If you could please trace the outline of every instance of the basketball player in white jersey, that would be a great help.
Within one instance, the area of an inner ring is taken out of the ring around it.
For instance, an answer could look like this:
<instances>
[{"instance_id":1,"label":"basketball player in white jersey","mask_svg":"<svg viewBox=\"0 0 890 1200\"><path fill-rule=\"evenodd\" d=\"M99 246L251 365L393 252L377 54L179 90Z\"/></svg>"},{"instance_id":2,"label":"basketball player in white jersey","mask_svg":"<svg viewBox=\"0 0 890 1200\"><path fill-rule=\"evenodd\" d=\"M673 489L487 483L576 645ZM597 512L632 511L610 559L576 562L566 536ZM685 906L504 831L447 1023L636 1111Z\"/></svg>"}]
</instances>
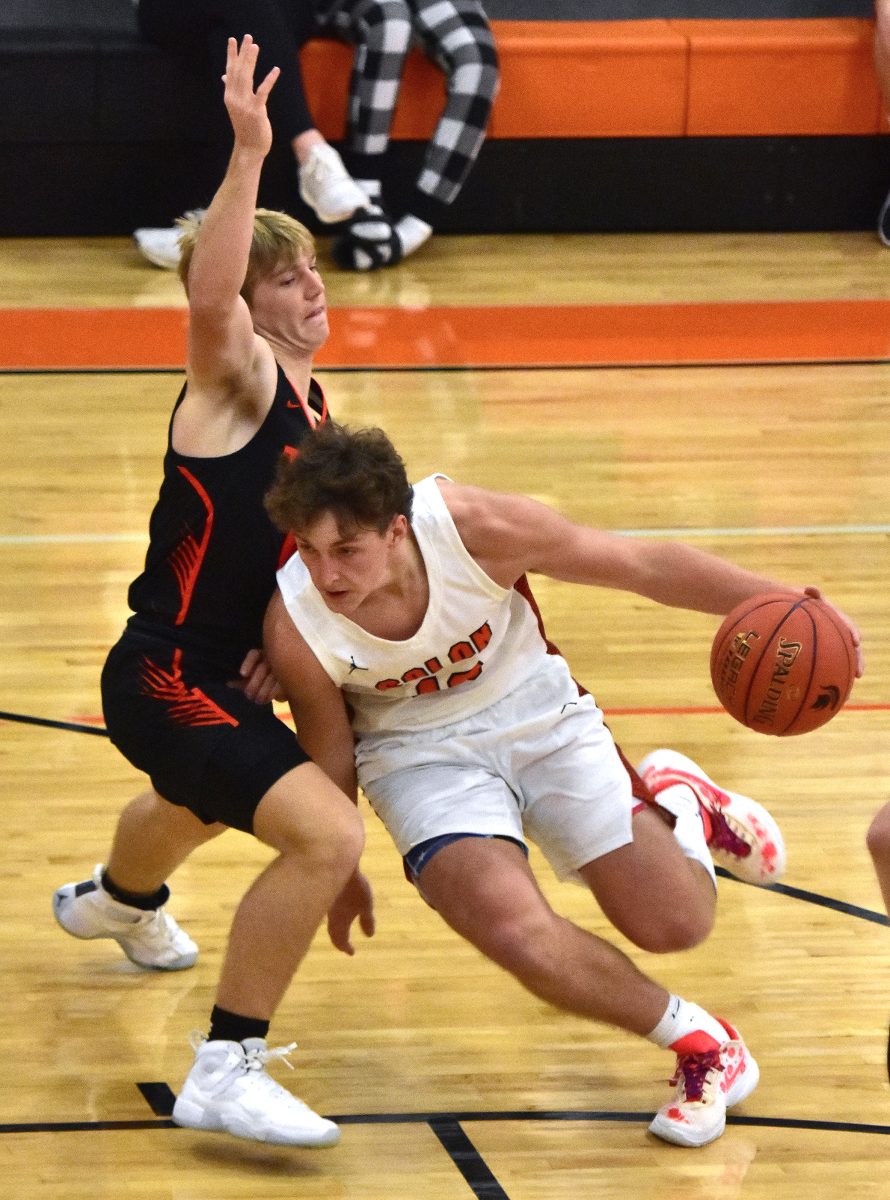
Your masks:
<instances>
[{"instance_id":1,"label":"basketball player in white jersey","mask_svg":"<svg viewBox=\"0 0 890 1200\"><path fill-rule=\"evenodd\" d=\"M418 890L446 922L538 996L567 1011L621 1027L676 1053L676 1094L656 1115L651 1132L680 1145L705 1145L723 1132L727 1107L748 1097L758 1081L757 1065L733 1026L650 981L618 949L562 918L549 907L528 866L525 838L537 843L559 876L586 884L614 926L639 946L657 953L692 947L709 934L715 911L715 859L740 877L762 884L780 876L785 858L781 834L769 814L751 799L721 790L691 761L670 751L657 750L644 760L638 776L621 757L591 695L580 694L562 657L549 651L531 606L513 585L529 570L567 581L629 590L665 604L723 615L747 597L785 586L683 545L618 537L574 524L525 496L494 494L433 475L411 488L398 454L381 430L350 431L328 422L303 440L299 457L282 465L265 504L275 523L294 534L299 552L279 571L279 591L267 615L264 644L315 761L345 788L355 758L358 782L392 837Z\"/></svg>"}]
</instances>

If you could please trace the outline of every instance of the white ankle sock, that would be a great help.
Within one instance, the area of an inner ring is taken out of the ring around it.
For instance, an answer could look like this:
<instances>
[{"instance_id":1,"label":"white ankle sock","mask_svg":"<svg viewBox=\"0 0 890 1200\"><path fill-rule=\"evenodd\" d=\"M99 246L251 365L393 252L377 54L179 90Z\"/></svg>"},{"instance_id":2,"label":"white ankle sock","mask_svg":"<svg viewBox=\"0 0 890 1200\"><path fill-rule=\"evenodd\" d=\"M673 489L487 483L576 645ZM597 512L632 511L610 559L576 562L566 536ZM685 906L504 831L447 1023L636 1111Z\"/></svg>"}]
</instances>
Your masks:
<instances>
[{"instance_id":1,"label":"white ankle sock","mask_svg":"<svg viewBox=\"0 0 890 1200\"><path fill-rule=\"evenodd\" d=\"M657 793L657 803L675 817L674 835L684 855L702 864L708 872L716 888L716 875L713 862L706 840L699 802L692 788L682 782L663 789Z\"/></svg>"},{"instance_id":2,"label":"white ankle sock","mask_svg":"<svg viewBox=\"0 0 890 1200\"><path fill-rule=\"evenodd\" d=\"M400 219L395 226L395 230L399 238L405 257L414 252L429 239L433 232L433 227L409 213Z\"/></svg>"},{"instance_id":3,"label":"white ankle sock","mask_svg":"<svg viewBox=\"0 0 890 1200\"><path fill-rule=\"evenodd\" d=\"M671 1048L679 1052L701 1052L713 1049L727 1040L728 1034L718 1021L698 1005L671 994L666 1010L658 1024L647 1036L647 1040L662 1048Z\"/></svg>"}]
</instances>

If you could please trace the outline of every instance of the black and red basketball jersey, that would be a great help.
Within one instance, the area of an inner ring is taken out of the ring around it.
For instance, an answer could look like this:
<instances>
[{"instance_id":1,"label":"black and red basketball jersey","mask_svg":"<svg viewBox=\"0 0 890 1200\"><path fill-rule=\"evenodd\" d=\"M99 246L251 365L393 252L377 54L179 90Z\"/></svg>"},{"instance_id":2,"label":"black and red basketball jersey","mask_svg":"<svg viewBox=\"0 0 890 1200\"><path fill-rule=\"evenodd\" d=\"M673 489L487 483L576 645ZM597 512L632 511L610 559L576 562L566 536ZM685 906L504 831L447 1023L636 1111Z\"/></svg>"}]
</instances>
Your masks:
<instances>
[{"instance_id":1,"label":"black and red basketball jersey","mask_svg":"<svg viewBox=\"0 0 890 1200\"><path fill-rule=\"evenodd\" d=\"M247 649L260 646L263 615L275 588L275 574L283 559L285 536L276 529L263 508L263 499L282 453L296 449L312 425L311 411L319 421L328 416L323 392L313 379L306 404L296 394L280 365L274 399L266 418L252 439L238 451L218 457L197 458L178 454L172 447L172 416L164 462L164 476L149 526L150 540L143 572L131 584L127 598L142 629L147 623L180 642L214 649L237 669ZM174 409L174 415L186 392L183 387Z\"/></svg>"}]
</instances>

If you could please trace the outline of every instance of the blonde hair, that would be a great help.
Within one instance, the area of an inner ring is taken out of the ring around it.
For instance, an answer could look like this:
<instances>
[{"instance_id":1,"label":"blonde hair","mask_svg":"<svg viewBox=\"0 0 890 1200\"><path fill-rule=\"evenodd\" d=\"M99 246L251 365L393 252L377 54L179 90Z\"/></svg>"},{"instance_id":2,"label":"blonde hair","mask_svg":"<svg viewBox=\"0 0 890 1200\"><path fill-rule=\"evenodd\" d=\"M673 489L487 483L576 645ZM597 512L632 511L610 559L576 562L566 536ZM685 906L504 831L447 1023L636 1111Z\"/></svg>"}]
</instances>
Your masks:
<instances>
[{"instance_id":1,"label":"blonde hair","mask_svg":"<svg viewBox=\"0 0 890 1200\"><path fill-rule=\"evenodd\" d=\"M253 234L245 279L240 291L247 303L251 303L253 291L258 281L297 261L303 256L311 259L316 255L314 237L307 228L286 213L260 208L255 211ZM181 230L178 275L188 293L188 274L203 215L190 214L176 221Z\"/></svg>"}]
</instances>

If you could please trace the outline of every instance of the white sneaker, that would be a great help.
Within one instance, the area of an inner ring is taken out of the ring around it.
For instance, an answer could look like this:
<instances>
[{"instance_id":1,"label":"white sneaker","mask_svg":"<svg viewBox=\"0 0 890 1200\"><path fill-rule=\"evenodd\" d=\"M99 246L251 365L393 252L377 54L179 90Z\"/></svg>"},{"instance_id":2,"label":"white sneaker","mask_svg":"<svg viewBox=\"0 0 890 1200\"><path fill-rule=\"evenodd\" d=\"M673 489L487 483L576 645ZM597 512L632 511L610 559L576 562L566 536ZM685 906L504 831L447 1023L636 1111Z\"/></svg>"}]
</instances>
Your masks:
<instances>
[{"instance_id":1,"label":"white sneaker","mask_svg":"<svg viewBox=\"0 0 890 1200\"><path fill-rule=\"evenodd\" d=\"M134 231L133 238L141 254L148 262L163 269L176 270L180 259L180 240L184 231L178 224L171 227L158 228L152 227L140 228ZM188 218L200 220L206 210L196 209L183 214Z\"/></svg>"},{"instance_id":2,"label":"white sneaker","mask_svg":"<svg viewBox=\"0 0 890 1200\"><path fill-rule=\"evenodd\" d=\"M113 938L131 961L141 966L163 970L181 970L193 966L198 956L198 947L166 912L163 907L148 912L119 902L107 893L100 882L104 866L98 863L90 880L64 885L54 892L53 909L55 918L61 927L74 936L82 939Z\"/></svg>"},{"instance_id":3,"label":"white sneaker","mask_svg":"<svg viewBox=\"0 0 890 1200\"><path fill-rule=\"evenodd\" d=\"M340 1138L340 1130L334 1123L321 1117L273 1080L264 1069L265 1063L274 1058L281 1058L290 1066L286 1056L296 1045L268 1050L264 1039L252 1038L239 1042L219 1040L208 1041L199 1034L192 1036L191 1043L195 1052L195 1062L174 1105L172 1119L176 1125L202 1130L224 1132L240 1137L269 1143L307 1147L333 1146Z\"/></svg>"},{"instance_id":4,"label":"white sneaker","mask_svg":"<svg viewBox=\"0 0 890 1200\"><path fill-rule=\"evenodd\" d=\"M677 1085L674 1097L659 1110L649 1127L650 1132L661 1139L681 1146L696 1147L706 1145L724 1133L727 1109L742 1101L753 1092L759 1080L759 1068L736 1030L726 1022L720 1020L730 1039L714 1050L705 1053L678 1055L676 1070L670 1082Z\"/></svg>"},{"instance_id":5,"label":"white sneaker","mask_svg":"<svg viewBox=\"0 0 890 1200\"><path fill-rule=\"evenodd\" d=\"M748 797L719 788L695 762L676 751L660 748L646 756L638 768L639 774L655 798L665 789L678 785L686 785L695 795L703 814L709 850L715 863L724 867L735 877L752 884L761 885L777 881L784 873L786 857L783 837L776 822L764 807Z\"/></svg>"},{"instance_id":6,"label":"white sneaker","mask_svg":"<svg viewBox=\"0 0 890 1200\"><path fill-rule=\"evenodd\" d=\"M305 163L300 166L298 172L300 197L313 209L323 223L335 223L346 219L358 209L367 206L368 199L364 191L348 173L338 152L329 143L323 142L313 146Z\"/></svg>"}]
</instances>

